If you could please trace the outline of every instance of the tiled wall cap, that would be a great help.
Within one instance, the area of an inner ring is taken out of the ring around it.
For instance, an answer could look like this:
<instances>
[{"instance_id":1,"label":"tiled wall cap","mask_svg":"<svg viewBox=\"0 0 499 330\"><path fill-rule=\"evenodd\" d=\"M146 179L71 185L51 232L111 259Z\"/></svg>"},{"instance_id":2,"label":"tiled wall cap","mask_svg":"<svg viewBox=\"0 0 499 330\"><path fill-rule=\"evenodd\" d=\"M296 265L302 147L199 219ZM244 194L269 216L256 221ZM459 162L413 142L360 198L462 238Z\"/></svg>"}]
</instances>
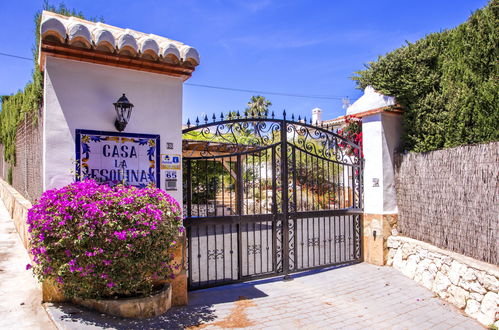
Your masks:
<instances>
[{"instance_id":1,"label":"tiled wall cap","mask_svg":"<svg viewBox=\"0 0 499 330\"><path fill-rule=\"evenodd\" d=\"M164 58L169 58L174 57L178 62L180 59L180 53L178 49L173 43L169 42L166 42L161 45L161 54L163 57Z\"/></svg>"},{"instance_id":2,"label":"tiled wall cap","mask_svg":"<svg viewBox=\"0 0 499 330\"><path fill-rule=\"evenodd\" d=\"M146 37L142 37L139 41L140 49L141 53L145 53L147 52L152 53L156 56L160 55L159 54L159 46L157 42L153 39L147 36Z\"/></svg>"},{"instance_id":3,"label":"tiled wall cap","mask_svg":"<svg viewBox=\"0 0 499 330\"><path fill-rule=\"evenodd\" d=\"M115 38L111 32L105 29L103 29L99 27L97 27L93 32L93 39L94 43L97 47L102 46L108 48L112 51L116 46Z\"/></svg>"},{"instance_id":4,"label":"tiled wall cap","mask_svg":"<svg viewBox=\"0 0 499 330\"><path fill-rule=\"evenodd\" d=\"M48 36L53 36L57 38L60 42L64 42L66 35L66 29L63 23L56 18L51 18L49 17L42 21L40 28L40 30L42 38L46 38Z\"/></svg>"},{"instance_id":5,"label":"tiled wall cap","mask_svg":"<svg viewBox=\"0 0 499 330\"><path fill-rule=\"evenodd\" d=\"M183 45L180 50L180 54L182 59L186 62L190 62L191 64L195 66L199 65L200 61L200 58L198 53L197 50L189 46L185 45Z\"/></svg>"},{"instance_id":6,"label":"tiled wall cap","mask_svg":"<svg viewBox=\"0 0 499 330\"><path fill-rule=\"evenodd\" d=\"M69 43L72 44L78 41L83 43L89 48L91 47L92 43L92 39L91 34L88 28L84 25L80 23L76 22L72 23L68 26L67 34L69 39Z\"/></svg>"},{"instance_id":7,"label":"tiled wall cap","mask_svg":"<svg viewBox=\"0 0 499 330\"><path fill-rule=\"evenodd\" d=\"M197 50L180 42L152 34L147 34L132 30L119 28L102 23L97 23L88 21L74 17L68 17L43 10L40 30L43 41L49 40L62 43L66 43L66 35L70 45L84 46L90 48L95 46L99 50L114 52L116 49L119 53L135 56L139 53L150 55L155 58L162 56L165 61L177 64L181 59L191 65L196 66L200 63L200 58Z\"/></svg>"},{"instance_id":8,"label":"tiled wall cap","mask_svg":"<svg viewBox=\"0 0 499 330\"><path fill-rule=\"evenodd\" d=\"M136 40L134 36L128 33L125 33L120 36L118 40L118 48L120 51L126 49L124 48L128 48L131 50L136 53L138 52L138 46Z\"/></svg>"}]
</instances>

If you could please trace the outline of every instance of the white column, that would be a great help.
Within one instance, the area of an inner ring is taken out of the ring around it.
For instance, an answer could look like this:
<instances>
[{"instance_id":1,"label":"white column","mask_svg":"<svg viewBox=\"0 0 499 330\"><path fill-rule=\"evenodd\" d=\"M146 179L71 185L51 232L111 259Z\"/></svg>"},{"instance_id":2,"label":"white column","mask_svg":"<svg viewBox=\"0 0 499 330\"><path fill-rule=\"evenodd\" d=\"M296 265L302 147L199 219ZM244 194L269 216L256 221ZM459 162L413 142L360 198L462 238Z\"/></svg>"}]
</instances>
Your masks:
<instances>
[{"instance_id":1,"label":"white column","mask_svg":"<svg viewBox=\"0 0 499 330\"><path fill-rule=\"evenodd\" d=\"M400 138L402 133L401 116L397 114L392 114L384 112L363 117L362 121L363 141L363 149L365 162L364 171L364 212L370 214L390 214L397 213L396 195L394 181L394 155L400 144Z\"/></svg>"},{"instance_id":2,"label":"white column","mask_svg":"<svg viewBox=\"0 0 499 330\"><path fill-rule=\"evenodd\" d=\"M396 200L394 160L395 152L399 147L402 133L402 115L385 112L379 112L374 114L364 116L362 120L364 164L364 202L363 235L364 260L373 264L382 265L386 262L386 240L392 233L392 229L396 226L398 208Z\"/></svg>"}]
</instances>

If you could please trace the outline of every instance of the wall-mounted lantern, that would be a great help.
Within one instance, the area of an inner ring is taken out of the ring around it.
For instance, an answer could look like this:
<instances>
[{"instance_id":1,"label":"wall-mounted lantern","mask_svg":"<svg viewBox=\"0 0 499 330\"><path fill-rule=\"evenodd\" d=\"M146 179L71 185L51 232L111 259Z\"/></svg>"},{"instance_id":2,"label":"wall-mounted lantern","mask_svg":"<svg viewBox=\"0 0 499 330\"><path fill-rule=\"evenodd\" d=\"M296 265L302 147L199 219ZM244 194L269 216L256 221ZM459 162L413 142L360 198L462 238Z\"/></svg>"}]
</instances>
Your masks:
<instances>
[{"instance_id":1,"label":"wall-mounted lantern","mask_svg":"<svg viewBox=\"0 0 499 330\"><path fill-rule=\"evenodd\" d=\"M120 97L116 103L113 103L117 114L117 117L115 121L115 125L116 129L120 132L124 130L129 121L131 114L132 110L134 106L126 97L124 93L121 98Z\"/></svg>"}]
</instances>

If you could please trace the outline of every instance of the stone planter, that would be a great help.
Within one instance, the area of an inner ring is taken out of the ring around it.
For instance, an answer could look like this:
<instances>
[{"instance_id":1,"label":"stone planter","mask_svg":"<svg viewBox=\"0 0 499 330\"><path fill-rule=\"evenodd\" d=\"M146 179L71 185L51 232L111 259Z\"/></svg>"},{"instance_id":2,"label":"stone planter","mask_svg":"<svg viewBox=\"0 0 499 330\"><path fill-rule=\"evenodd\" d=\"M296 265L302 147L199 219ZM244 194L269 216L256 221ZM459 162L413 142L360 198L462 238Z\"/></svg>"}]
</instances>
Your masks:
<instances>
[{"instance_id":1,"label":"stone planter","mask_svg":"<svg viewBox=\"0 0 499 330\"><path fill-rule=\"evenodd\" d=\"M110 315L126 318L148 318L157 316L162 314L169 310L171 306L172 292L172 286L166 283L165 286L158 292L146 297L140 298L112 299L107 300L75 298L73 300L76 304Z\"/></svg>"}]
</instances>

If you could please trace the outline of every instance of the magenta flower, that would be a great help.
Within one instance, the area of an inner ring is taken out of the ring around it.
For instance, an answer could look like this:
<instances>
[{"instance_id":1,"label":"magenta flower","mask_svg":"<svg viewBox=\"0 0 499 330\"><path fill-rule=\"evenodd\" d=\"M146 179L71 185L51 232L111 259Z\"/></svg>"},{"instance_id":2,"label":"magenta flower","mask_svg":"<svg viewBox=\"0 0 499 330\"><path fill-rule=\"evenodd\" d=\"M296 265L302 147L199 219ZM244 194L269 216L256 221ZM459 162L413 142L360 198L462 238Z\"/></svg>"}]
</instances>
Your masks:
<instances>
[{"instance_id":1,"label":"magenta flower","mask_svg":"<svg viewBox=\"0 0 499 330\"><path fill-rule=\"evenodd\" d=\"M172 256L163 251L172 244L179 244L172 239L185 230L182 226L181 209L178 203L170 196L162 190L150 187L139 189L135 187L118 185L113 187L88 180L71 184L63 188L46 191L39 200L28 212L28 230L31 234L31 253L33 257L33 265L27 265L26 269L32 268L36 276L42 280L50 278L71 289L75 296L100 297L103 293L102 286L103 282L115 294L133 294L134 287L128 284L132 278L142 278L150 282L153 273L156 279L167 279L172 273ZM137 254L148 260L155 260L155 256L164 255L162 262L138 263L131 262L130 257Z\"/></svg>"},{"instance_id":2,"label":"magenta flower","mask_svg":"<svg viewBox=\"0 0 499 330\"><path fill-rule=\"evenodd\" d=\"M32 268L32 265L31 264L27 264L26 266L26 270L28 270Z\"/></svg>"},{"instance_id":3,"label":"magenta flower","mask_svg":"<svg viewBox=\"0 0 499 330\"><path fill-rule=\"evenodd\" d=\"M115 231L114 234L119 240L126 240L127 234L126 236L126 231L120 231L122 232Z\"/></svg>"}]
</instances>

